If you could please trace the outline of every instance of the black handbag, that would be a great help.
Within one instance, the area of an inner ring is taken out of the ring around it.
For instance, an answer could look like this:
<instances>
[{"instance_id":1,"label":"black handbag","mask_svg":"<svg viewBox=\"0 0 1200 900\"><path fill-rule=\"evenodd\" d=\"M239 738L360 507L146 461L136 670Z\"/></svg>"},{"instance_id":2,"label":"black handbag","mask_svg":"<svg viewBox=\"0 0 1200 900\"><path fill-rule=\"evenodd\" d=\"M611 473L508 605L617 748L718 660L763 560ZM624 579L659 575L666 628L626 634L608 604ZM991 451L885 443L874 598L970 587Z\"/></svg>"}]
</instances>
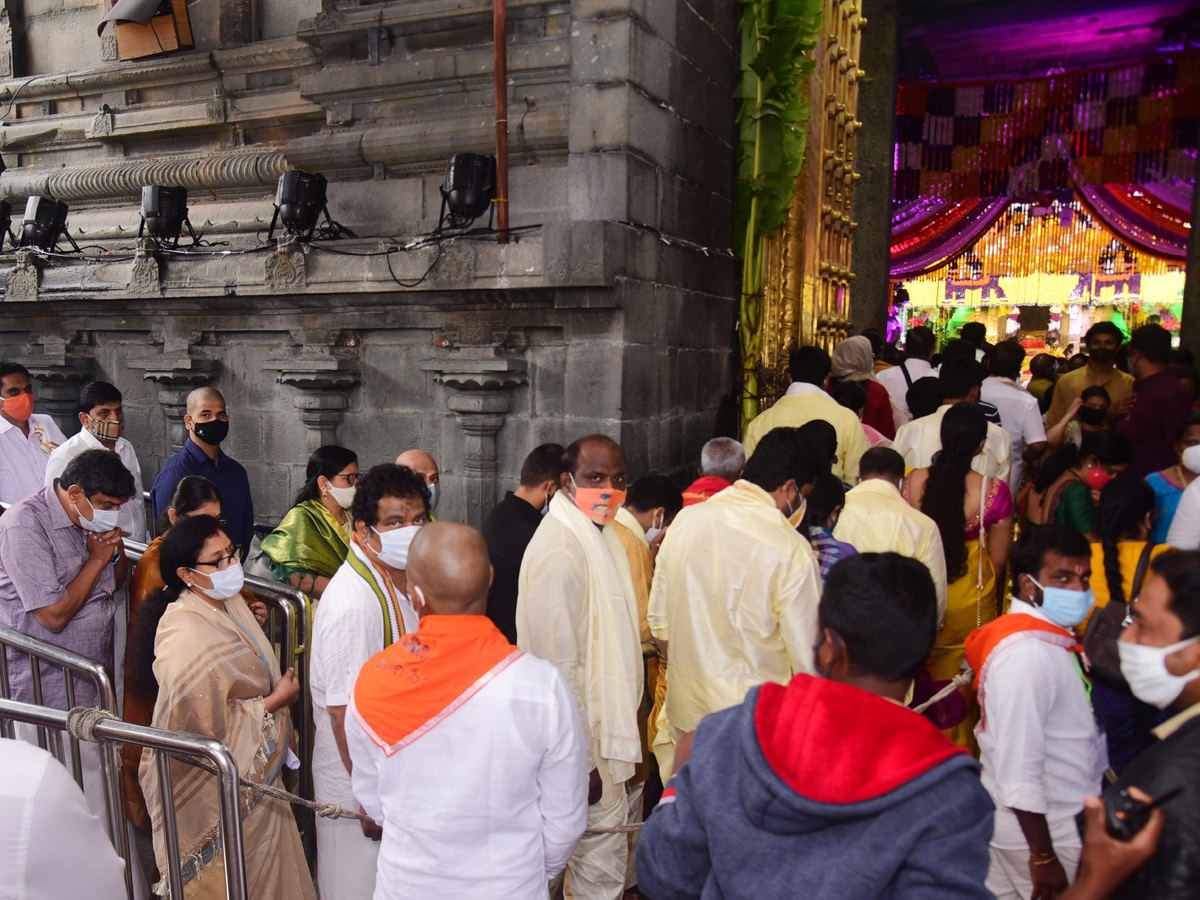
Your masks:
<instances>
[{"instance_id":1,"label":"black handbag","mask_svg":"<svg viewBox=\"0 0 1200 900\"><path fill-rule=\"evenodd\" d=\"M1113 688L1129 693L1129 687L1121 672L1119 653L1117 645L1129 612L1129 603L1110 603L1092 616L1083 641L1084 654L1088 665L1088 673L1091 678ZM1154 544L1147 542L1139 558L1133 581L1130 602L1139 594L1147 572Z\"/></svg>"}]
</instances>

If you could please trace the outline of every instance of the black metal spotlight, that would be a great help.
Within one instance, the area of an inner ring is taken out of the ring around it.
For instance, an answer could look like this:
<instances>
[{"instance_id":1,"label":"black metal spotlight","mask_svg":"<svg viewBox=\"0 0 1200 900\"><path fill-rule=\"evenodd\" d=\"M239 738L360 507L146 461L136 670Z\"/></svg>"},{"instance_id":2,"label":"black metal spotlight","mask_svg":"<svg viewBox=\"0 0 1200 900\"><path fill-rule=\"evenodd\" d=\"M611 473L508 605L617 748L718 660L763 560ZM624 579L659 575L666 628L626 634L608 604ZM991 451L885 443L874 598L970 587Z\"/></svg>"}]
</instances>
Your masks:
<instances>
[{"instance_id":1,"label":"black metal spotlight","mask_svg":"<svg viewBox=\"0 0 1200 900\"><path fill-rule=\"evenodd\" d=\"M323 213L327 222L331 222L326 206L327 179L322 175L290 170L279 176L275 201L275 211L268 235L270 241L277 222L281 222L286 233L307 241L313 238L320 217Z\"/></svg>"},{"instance_id":2,"label":"black metal spotlight","mask_svg":"<svg viewBox=\"0 0 1200 900\"><path fill-rule=\"evenodd\" d=\"M442 197L442 209L439 230L446 225L455 228L464 228L484 213L494 210L496 174L496 157L465 153L455 155L448 160L443 185L440 190ZM489 214L489 228L493 217Z\"/></svg>"},{"instance_id":3,"label":"black metal spotlight","mask_svg":"<svg viewBox=\"0 0 1200 900\"><path fill-rule=\"evenodd\" d=\"M147 185L142 187L141 202L141 212L142 218L137 237L141 238L145 230L161 244L169 244L173 248L177 248L180 235L186 229L194 244L197 239L188 217L188 190L181 186L168 187Z\"/></svg>"},{"instance_id":4,"label":"black metal spotlight","mask_svg":"<svg viewBox=\"0 0 1200 900\"><path fill-rule=\"evenodd\" d=\"M77 244L66 229L66 221L69 209L68 205L64 202L45 197L31 196L27 200L18 247L35 247L44 251L52 251L56 249L59 239L65 237L71 244L75 252L80 252Z\"/></svg>"}]
</instances>

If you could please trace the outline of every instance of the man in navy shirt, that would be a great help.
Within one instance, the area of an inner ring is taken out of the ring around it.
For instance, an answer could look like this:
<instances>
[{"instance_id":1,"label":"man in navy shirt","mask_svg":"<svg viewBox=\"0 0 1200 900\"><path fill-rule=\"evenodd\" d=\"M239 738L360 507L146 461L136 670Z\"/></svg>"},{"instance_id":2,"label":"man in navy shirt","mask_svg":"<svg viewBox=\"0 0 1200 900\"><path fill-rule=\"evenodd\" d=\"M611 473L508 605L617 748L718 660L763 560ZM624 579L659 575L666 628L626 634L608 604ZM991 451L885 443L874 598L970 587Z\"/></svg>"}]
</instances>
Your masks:
<instances>
[{"instance_id":1,"label":"man in navy shirt","mask_svg":"<svg viewBox=\"0 0 1200 900\"><path fill-rule=\"evenodd\" d=\"M226 532L233 542L240 547L244 559L254 535L253 505L247 474L242 466L219 449L229 430L229 419L224 398L219 391L210 387L201 387L189 393L184 424L188 432L188 439L181 450L166 462L158 474L151 490L155 518L167 509L176 486L183 477L191 475L204 476L216 486L222 497L222 509Z\"/></svg>"}]
</instances>

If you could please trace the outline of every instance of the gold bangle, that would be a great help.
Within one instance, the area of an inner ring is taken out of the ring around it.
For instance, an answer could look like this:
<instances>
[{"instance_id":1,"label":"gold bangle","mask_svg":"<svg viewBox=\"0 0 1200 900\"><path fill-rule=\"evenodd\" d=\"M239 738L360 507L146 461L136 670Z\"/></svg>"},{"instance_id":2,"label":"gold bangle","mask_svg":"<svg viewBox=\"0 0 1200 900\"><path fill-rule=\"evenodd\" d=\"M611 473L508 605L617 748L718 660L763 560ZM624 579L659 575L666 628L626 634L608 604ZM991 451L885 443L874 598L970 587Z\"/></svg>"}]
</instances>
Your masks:
<instances>
[{"instance_id":1,"label":"gold bangle","mask_svg":"<svg viewBox=\"0 0 1200 900\"><path fill-rule=\"evenodd\" d=\"M1057 857L1055 853L1051 852L1049 855L1039 859L1033 858L1038 855L1031 854L1030 865L1037 866L1043 866L1057 861Z\"/></svg>"}]
</instances>

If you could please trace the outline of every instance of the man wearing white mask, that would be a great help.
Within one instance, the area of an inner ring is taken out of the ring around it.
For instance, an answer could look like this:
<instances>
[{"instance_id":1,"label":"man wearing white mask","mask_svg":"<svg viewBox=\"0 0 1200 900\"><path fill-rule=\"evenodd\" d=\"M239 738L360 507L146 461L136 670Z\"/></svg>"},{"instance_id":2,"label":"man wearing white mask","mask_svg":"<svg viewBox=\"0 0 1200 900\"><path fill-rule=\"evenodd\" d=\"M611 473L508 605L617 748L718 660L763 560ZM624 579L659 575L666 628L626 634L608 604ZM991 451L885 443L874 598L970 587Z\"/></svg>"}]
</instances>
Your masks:
<instances>
[{"instance_id":1,"label":"man wearing white mask","mask_svg":"<svg viewBox=\"0 0 1200 900\"><path fill-rule=\"evenodd\" d=\"M1175 714L1153 731L1160 741L1135 758L1106 792L1107 797L1135 785L1153 798L1163 798L1178 788L1182 790L1163 804L1167 824L1155 855L1110 897L1119 900L1153 897L1157 900L1184 900L1195 897L1200 877L1200 781L1196 777L1200 767L1200 551L1161 555L1151 564L1151 574L1131 608L1131 621L1118 642L1122 672L1136 698Z\"/></svg>"},{"instance_id":2,"label":"man wearing white mask","mask_svg":"<svg viewBox=\"0 0 1200 900\"><path fill-rule=\"evenodd\" d=\"M56 482L16 503L0 517L0 625L113 667L114 590L125 581L129 568L118 524L121 506L134 494L134 479L116 454L107 450L88 450L73 459ZM81 742L85 793L94 812L103 816L104 807L97 745ZM11 699L35 703L29 657L19 653L8 656ZM41 673L41 704L61 709L69 708L63 673L44 666ZM75 681L75 705L94 706L98 699L95 687L85 679Z\"/></svg>"},{"instance_id":3,"label":"man wearing white mask","mask_svg":"<svg viewBox=\"0 0 1200 900\"><path fill-rule=\"evenodd\" d=\"M966 640L966 658L973 672L982 716L975 730L981 752L982 780L997 808L990 848L991 863L985 886L1000 900L1049 900L1065 891L1076 875L1082 844L1075 820L1087 797L1098 794L1108 764L1106 742L1093 716L1074 631L1095 603L1090 587L1091 553L1087 539L1069 527L1048 525L1032 530L1015 545L1009 558L1015 593L1008 613L969 634Z\"/></svg>"},{"instance_id":4,"label":"man wearing white mask","mask_svg":"<svg viewBox=\"0 0 1200 900\"><path fill-rule=\"evenodd\" d=\"M349 555L325 588L314 619L310 679L315 735L312 761L315 799L357 809L351 782L352 767L345 732L346 709L358 674L366 661L418 626L418 616L408 596L406 573L409 547L420 528L429 521L429 492L422 478L407 467L385 464L374 467L358 480L350 511L353 525ZM369 900L373 896L380 832L377 826L352 820L320 818L317 824L318 854L318 886L322 900Z\"/></svg>"},{"instance_id":5,"label":"man wearing white mask","mask_svg":"<svg viewBox=\"0 0 1200 900\"><path fill-rule=\"evenodd\" d=\"M51 452L46 468L45 485L49 486L64 470L70 461L87 449L104 449L116 452L134 478L134 494L121 508L120 526L134 541L149 542L150 536L147 530L140 464L132 444L123 436L124 418L121 392L113 385L107 382L93 381L84 386L80 393L77 416L81 426L80 432L67 440Z\"/></svg>"},{"instance_id":6,"label":"man wearing white mask","mask_svg":"<svg viewBox=\"0 0 1200 900\"><path fill-rule=\"evenodd\" d=\"M407 467L422 477L430 494L429 510L430 514L437 508L440 498L440 472L437 463L429 453L419 449L410 449L401 453L395 460L396 465Z\"/></svg>"},{"instance_id":7,"label":"man wearing white mask","mask_svg":"<svg viewBox=\"0 0 1200 900\"><path fill-rule=\"evenodd\" d=\"M628 561L612 523L626 496L627 478L624 455L619 445L604 435L591 435L573 442L564 453L564 471L548 512L528 546L521 565L516 620L519 648L554 664L565 679L579 711L584 730L589 772L588 828L626 826L640 821L642 784L632 784L643 757L637 712L644 687L636 601ZM584 837L567 865L564 897L592 900L617 900L624 890L632 856L627 833L603 833Z\"/></svg>"}]
</instances>

